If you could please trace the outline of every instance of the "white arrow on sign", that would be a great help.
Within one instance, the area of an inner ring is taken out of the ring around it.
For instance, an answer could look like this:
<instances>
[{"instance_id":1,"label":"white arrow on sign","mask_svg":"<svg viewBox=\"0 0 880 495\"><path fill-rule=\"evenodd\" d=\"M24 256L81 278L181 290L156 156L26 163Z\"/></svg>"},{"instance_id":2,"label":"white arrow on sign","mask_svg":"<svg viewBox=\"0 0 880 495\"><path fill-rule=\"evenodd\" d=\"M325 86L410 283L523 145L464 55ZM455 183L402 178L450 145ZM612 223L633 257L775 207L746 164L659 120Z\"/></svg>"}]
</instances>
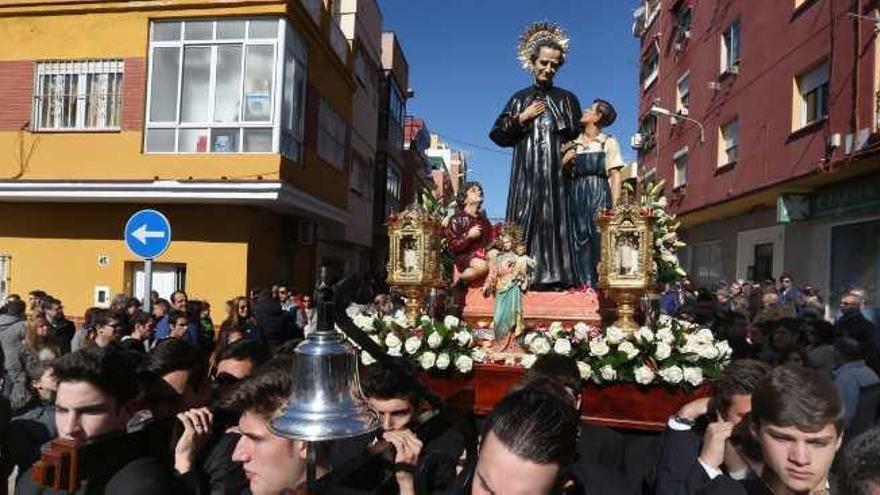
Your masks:
<instances>
[{"instance_id":1,"label":"white arrow on sign","mask_svg":"<svg viewBox=\"0 0 880 495\"><path fill-rule=\"evenodd\" d=\"M151 231L147 230L147 225L143 224L142 226L135 230L132 234L133 237L143 244L146 244L148 238L164 238L166 234L164 231Z\"/></svg>"}]
</instances>

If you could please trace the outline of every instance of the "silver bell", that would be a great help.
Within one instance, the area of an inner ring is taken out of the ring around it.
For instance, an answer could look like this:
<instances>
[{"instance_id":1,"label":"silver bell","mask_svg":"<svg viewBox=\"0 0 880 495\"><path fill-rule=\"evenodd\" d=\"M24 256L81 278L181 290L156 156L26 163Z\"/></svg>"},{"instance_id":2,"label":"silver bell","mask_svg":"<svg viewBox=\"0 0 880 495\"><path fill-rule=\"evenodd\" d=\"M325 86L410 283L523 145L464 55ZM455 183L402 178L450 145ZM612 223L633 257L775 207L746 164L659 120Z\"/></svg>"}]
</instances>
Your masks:
<instances>
[{"instance_id":1,"label":"silver bell","mask_svg":"<svg viewBox=\"0 0 880 495\"><path fill-rule=\"evenodd\" d=\"M318 314L317 329L295 348L292 367L293 385L289 400L281 414L270 422L269 429L273 434L288 438L309 441L324 441L359 436L376 430L380 427L378 416L369 406L360 386L356 353L353 347L333 325L333 303L329 288L324 280L325 274L322 269L322 282L316 298Z\"/></svg>"}]
</instances>

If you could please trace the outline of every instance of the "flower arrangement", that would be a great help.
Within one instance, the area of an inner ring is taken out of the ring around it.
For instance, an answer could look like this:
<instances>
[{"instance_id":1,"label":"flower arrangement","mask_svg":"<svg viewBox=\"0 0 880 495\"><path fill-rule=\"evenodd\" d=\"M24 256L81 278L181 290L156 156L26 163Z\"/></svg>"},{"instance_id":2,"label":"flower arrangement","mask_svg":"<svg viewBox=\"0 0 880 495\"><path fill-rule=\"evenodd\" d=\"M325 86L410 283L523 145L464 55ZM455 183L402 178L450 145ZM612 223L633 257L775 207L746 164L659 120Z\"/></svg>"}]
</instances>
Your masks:
<instances>
[{"instance_id":1,"label":"flower arrangement","mask_svg":"<svg viewBox=\"0 0 880 495\"><path fill-rule=\"evenodd\" d=\"M376 343L385 348L389 355L408 358L417 362L422 369L443 371L454 370L464 374L471 372L475 363L483 363L488 356L481 347L476 347L471 329L456 317L451 315L446 316L442 321L434 321L423 315L415 327L408 327L405 316L401 312L393 317L375 318L368 315L356 315L353 319L354 323L368 334ZM361 364L369 366L376 361L365 351L360 351Z\"/></svg>"},{"instance_id":2,"label":"flower arrangement","mask_svg":"<svg viewBox=\"0 0 880 495\"><path fill-rule=\"evenodd\" d=\"M518 364L530 368L541 354L554 353L570 356L575 359L582 378L600 385L621 382L633 382L643 385L664 384L686 388L700 386L705 380L717 377L730 359L731 349L726 341L717 341L710 330L682 320L661 315L656 328L641 327L630 341L622 329L612 326L603 329L581 322L568 329L557 321L548 326L529 329L522 338L523 354ZM416 327L408 328L404 316L380 319L359 315L353 320L391 355L406 357L415 361L426 371L455 371L466 374L472 371L474 364L486 362L489 355L477 342L471 329L454 316L446 316L443 321L433 322L424 316ZM361 352L361 364L369 365L376 361L367 352Z\"/></svg>"},{"instance_id":3,"label":"flower arrangement","mask_svg":"<svg viewBox=\"0 0 880 495\"><path fill-rule=\"evenodd\" d=\"M667 199L663 194L665 180L657 183L646 183L639 202L643 216L651 216L654 220L654 252L655 272L659 283L671 282L687 275L680 263L677 252L685 243L679 240L677 232L681 224L674 215L667 214L666 208L668 204Z\"/></svg>"}]
</instances>

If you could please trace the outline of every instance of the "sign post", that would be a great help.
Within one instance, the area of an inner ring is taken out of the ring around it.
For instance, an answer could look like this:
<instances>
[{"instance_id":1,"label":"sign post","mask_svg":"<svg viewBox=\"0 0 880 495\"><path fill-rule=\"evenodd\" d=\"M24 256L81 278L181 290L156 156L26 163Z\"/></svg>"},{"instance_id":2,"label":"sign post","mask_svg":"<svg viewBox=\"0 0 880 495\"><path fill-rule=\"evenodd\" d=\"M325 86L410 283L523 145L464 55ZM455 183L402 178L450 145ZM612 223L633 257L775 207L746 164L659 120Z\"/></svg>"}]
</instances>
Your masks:
<instances>
[{"instance_id":1,"label":"sign post","mask_svg":"<svg viewBox=\"0 0 880 495\"><path fill-rule=\"evenodd\" d=\"M144 285L143 306L147 312L151 314L152 270L152 261L161 255L169 247L171 239L171 229L169 220L161 213L152 209L144 209L133 214L128 220L125 226L124 237L128 249L135 255L144 260L144 274L145 280Z\"/></svg>"}]
</instances>

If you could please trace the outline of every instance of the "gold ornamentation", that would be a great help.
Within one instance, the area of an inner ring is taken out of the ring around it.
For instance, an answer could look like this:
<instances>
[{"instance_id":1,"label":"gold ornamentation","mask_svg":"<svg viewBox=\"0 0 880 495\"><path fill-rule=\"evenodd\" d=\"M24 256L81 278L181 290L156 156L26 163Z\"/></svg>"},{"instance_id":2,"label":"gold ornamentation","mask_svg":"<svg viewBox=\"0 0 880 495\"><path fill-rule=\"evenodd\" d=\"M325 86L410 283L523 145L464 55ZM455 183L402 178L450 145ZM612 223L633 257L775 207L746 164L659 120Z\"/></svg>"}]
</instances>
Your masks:
<instances>
[{"instance_id":1,"label":"gold ornamentation","mask_svg":"<svg viewBox=\"0 0 880 495\"><path fill-rule=\"evenodd\" d=\"M655 270L653 259L653 218L645 215L637 203L627 194L617 206L610 210L604 210L597 213L597 224L601 232L601 259L598 265L599 287L608 292L610 298L617 303L618 320L613 324L630 334L639 327L633 317L638 297L654 284Z\"/></svg>"},{"instance_id":2,"label":"gold ornamentation","mask_svg":"<svg viewBox=\"0 0 880 495\"><path fill-rule=\"evenodd\" d=\"M437 218L426 211L415 202L399 214L395 214L389 217L388 229L389 241L389 261L387 267L389 285L398 286L407 299L406 315L410 325L415 325L421 312L421 299L425 290L442 282L440 255L440 239L441 225Z\"/></svg>"}]
</instances>

